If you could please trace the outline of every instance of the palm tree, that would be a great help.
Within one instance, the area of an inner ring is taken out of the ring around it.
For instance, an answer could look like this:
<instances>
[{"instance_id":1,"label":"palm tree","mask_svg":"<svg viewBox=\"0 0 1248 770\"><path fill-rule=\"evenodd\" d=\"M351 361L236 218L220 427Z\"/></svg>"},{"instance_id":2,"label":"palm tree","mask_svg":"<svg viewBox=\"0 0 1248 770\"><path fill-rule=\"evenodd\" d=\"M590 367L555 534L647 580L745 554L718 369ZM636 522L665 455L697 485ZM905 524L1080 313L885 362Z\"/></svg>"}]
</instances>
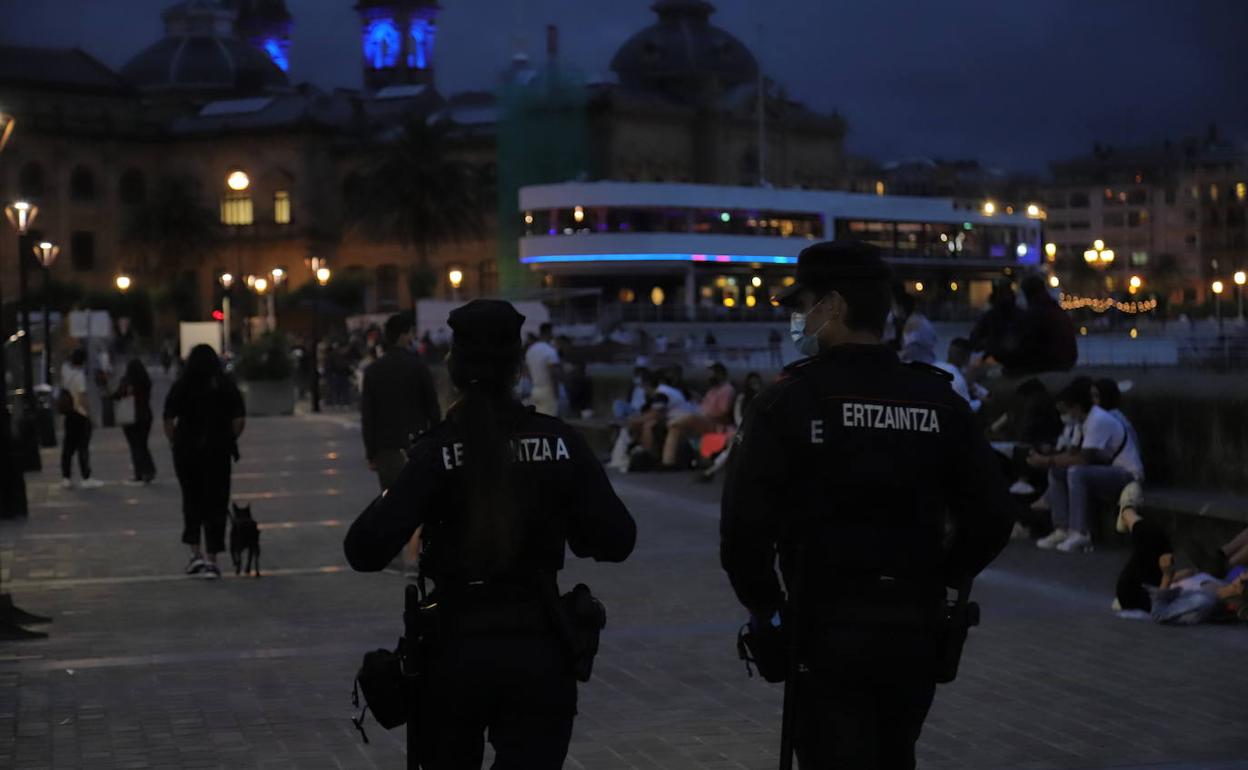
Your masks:
<instances>
[{"instance_id":1,"label":"palm tree","mask_svg":"<svg viewBox=\"0 0 1248 770\"><path fill-rule=\"evenodd\" d=\"M142 204L129 210L123 226L123 243L133 256L133 263L128 266L147 278L145 283L157 287L154 293L155 303L162 312L171 312L177 320L198 319L198 293L195 271L203 258L215 252L221 240L218 219L214 212L200 203L198 182L191 176L166 176L159 179L153 191Z\"/></svg>"},{"instance_id":2,"label":"palm tree","mask_svg":"<svg viewBox=\"0 0 1248 770\"><path fill-rule=\"evenodd\" d=\"M214 252L220 240L219 224L213 211L201 205L198 194L198 183L190 176L170 176L159 179L153 194L142 205L130 210L123 232L123 243L140 258L140 264L134 266L146 275L163 283L196 266L202 257Z\"/></svg>"},{"instance_id":3,"label":"palm tree","mask_svg":"<svg viewBox=\"0 0 1248 770\"><path fill-rule=\"evenodd\" d=\"M350 222L373 241L395 241L417 252L417 265L408 282L414 293L428 293L437 280L430 281L429 253L440 244L479 237L484 228L485 191L480 176L471 164L453 155L449 140L451 124L444 121L433 123L414 117L407 121L394 138L378 147L362 168L348 177L344 186L345 206Z\"/></svg>"}]
</instances>

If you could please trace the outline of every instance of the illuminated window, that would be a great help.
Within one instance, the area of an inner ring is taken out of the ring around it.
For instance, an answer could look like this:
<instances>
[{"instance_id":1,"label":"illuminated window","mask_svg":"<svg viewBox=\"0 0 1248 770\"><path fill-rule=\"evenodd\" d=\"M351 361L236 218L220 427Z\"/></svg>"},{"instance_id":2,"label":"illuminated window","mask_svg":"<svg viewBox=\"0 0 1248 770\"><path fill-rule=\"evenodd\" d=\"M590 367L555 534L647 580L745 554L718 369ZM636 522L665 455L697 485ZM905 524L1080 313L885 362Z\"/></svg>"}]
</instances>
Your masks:
<instances>
[{"instance_id":1,"label":"illuminated window","mask_svg":"<svg viewBox=\"0 0 1248 770\"><path fill-rule=\"evenodd\" d=\"M370 22L364 31L363 46L364 58L373 69L384 69L396 66L401 47L401 36L394 20L387 18L380 18Z\"/></svg>"},{"instance_id":2,"label":"illuminated window","mask_svg":"<svg viewBox=\"0 0 1248 770\"><path fill-rule=\"evenodd\" d=\"M291 220L291 203L289 191L275 191L274 200L274 222L277 224L290 224Z\"/></svg>"},{"instance_id":3,"label":"illuminated window","mask_svg":"<svg viewBox=\"0 0 1248 770\"><path fill-rule=\"evenodd\" d=\"M1248 196L1248 186L1243 182L1238 182L1235 187L1237 200L1243 202Z\"/></svg>"},{"instance_id":4,"label":"illuminated window","mask_svg":"<svg viewBox=\"0 0 1248 770\"><path fill-rule=\"evenodd\" d=\"M885 183L882 181L875 181L875 194L878 196L883 196L885 193Z\"/></svg>"},{"instance_id":5,"label":"illuminated window","mask_svg":"<svg viewBox=\"0 0 1248 770\"><path fill-rule=\"evenodd\" d=\"M1219 198L1219 189L1217 184L1211 184L1209 187L1209 199L1216 202Z\"/></svg>"},{"instance_id":6,"label":"illuminated window","mask_svg":"<svg viewBox=\"0 0 1248 770\"><path fill-rule=\"evenodd\" d=\"M226 225L233 226L251 225L254 221L252 199L246 191L229 191L221 198L221 222Z\"/></svg>"},{"instance_id":7,"label":"illuminated window","mask_svg":"<svg viewBox=\"0 0 1248 770\"><path fill-rule=\"evenodd\" d=\"M413 19L410 28L411 50L408 56L408 66L419 69L425 69L430 66L432 59L435 29L430 20L424 19Z\"/></svg>"}]
</instances>

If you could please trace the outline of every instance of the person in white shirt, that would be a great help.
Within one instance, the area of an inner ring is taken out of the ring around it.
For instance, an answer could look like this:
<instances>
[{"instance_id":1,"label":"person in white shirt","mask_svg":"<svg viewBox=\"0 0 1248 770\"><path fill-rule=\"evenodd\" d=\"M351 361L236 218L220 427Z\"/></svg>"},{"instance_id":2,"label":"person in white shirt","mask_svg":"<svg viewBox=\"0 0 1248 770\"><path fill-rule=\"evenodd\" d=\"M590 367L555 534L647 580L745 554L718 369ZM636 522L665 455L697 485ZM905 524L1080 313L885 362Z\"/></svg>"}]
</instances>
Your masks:
<instances>
[{"instance_id":1,"label":"person in white shirt","mask_svg":"<svg viewBox=\"0 0 1248 770\"><path fill-rule=\"evenodd\" d=\"M89 446L93 428L87 392L87 381L85 367L87 356L85 351L80 348L74 351L62 367L60 382L61 392L59 410L64 416L64 434L61 457L62 487L69 488L73 487L72 474L73 459L76 454L84 488L94 488L102 485L100 481L92 479Z\"/></svg>"},{"instance_id":2,"label":"person in white shirt","mask_svg":"<svg viewBox=\"0 0 1248 770\"><path fill-rule=\"evenodd\" d=\"M971 347L968 339L956 338L950 342L945 361L937 361L932 365L950 374L953 378L951 385L954 391L965 400L974 412L980 411L988 391L980 385L969 383L965 374L966 368L969 363L971 354Z\"/></svg>"},{"instance_id":3,"label":"person in white shirt","mask_svg":"<svg viewBox=\"0 0 1248 770\"><path fill-rule=\"evenodd\" d=\"M1080 423L1081 440L1078 445L1054 455L1033 454L1027 461L1033 467L1049 469L1050 486L1046 494L1051 508L1054 531L1037 542L1038 547L1046 549L1056 548L1064 552L1091 550L1092 545L1088 523L1092 505L1097 500L1116 500L1128 483L1142 481L1144 474L1138 448L1122 423L1108 412L1093 403L1091 383L1084 378L1071 383L1057 398L1060 409Z\"/></svg>"},{"instance_id":4,"label":"person in white shirt","mask_svg":"<svg viewBox=\"0 0 1248 770\"><path fill-rule=\"evenodd\" d=\"M543 323L540 327L540 335L538 341L532 344L525 353L525 360L532 386L529 400L538 412L552 416L558 416L559 371L560 359L559 354L553 343L553 326L549 323Z\"/></svg>"}]
</instances>

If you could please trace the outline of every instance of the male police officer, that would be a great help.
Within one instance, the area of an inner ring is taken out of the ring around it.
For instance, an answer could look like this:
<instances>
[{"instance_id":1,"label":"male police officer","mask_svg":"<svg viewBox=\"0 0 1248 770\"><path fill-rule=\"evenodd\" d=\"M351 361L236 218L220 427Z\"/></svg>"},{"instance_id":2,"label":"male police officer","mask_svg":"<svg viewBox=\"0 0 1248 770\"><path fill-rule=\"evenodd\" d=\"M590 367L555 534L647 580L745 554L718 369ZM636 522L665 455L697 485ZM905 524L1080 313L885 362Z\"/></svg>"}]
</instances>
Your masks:
<instances>
[{"instance_id":1,"label":"male police officer","mask_svg":"<svg viewBox=\"0 0 1248 770\"><path fill-rule=\"evenodd\" d=\"M922 364L903 365L880 341L890 302L890 272L874 247L851 240L810 245L799 257L796 282L778 300L794 310L793 337L800 350L810 356L787 367L780 380L753 400L738 436L722 502L721 559L738 597L751 614L751 626L761 634L786 601L773 566L777 552L790 597L800 581L800 627L784 629L797 635L802 675L797 686L796 752L801 768L914 768L914 746L933 698L947 586L958 586L979 573L1005 546L1011 529L1008 495L992 452L944 373Z\"/></svg>"}]
</instances>

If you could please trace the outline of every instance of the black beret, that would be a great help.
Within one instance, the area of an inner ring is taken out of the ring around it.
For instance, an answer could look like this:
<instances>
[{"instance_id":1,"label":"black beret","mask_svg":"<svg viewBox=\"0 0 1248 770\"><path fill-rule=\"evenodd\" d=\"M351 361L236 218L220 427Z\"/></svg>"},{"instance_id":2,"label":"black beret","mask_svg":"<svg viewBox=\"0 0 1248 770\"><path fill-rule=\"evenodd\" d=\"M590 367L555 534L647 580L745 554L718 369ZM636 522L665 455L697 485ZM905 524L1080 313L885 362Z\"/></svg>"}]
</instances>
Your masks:
<instances>
[{"instance_id":1,"label":"black beret","mask_svg":"<svg viewBox=\"0 0 1248 770\"><path fill-rule=\"evenodd\" d=\"M795 283L779 292L774 299L782 305L791 303L804 289L822 289L832 287L838 282L849 280L876 281L889 281L892 275L891 268L883 261L879 247L857 240L841 239L814 244L803 249L798 256Z\"/></svg>"}]
</instances>

